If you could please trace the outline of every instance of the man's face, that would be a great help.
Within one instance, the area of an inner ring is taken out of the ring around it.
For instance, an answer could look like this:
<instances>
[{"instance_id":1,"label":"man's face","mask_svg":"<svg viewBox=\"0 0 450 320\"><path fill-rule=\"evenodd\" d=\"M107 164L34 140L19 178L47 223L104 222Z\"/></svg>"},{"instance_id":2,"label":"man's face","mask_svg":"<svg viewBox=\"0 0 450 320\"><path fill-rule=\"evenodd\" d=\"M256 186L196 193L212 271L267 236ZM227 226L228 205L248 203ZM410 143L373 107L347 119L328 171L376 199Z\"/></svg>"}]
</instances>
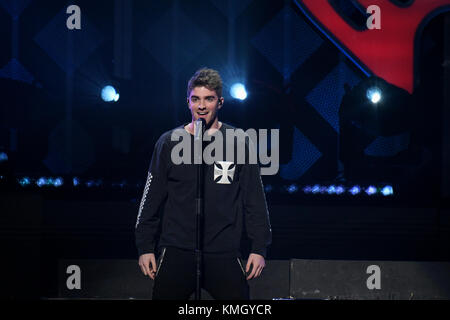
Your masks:
<instances>
[{"instance_id":1,"label":"man's face","mask_svg":"<svg viewBox=\"0 0 450 320\"><path fill-rule=\"evenodd\" d=\"M203 86L199 87L195 87L190 93L188 100L189 109L191 110L192 120L195 121L200 118L204 118L206 122L207 128L211 125L217 117L218 111L221 107L223 103L223 97L218 98L216 91L210 90Z\"/></svg>"}]
</instances>

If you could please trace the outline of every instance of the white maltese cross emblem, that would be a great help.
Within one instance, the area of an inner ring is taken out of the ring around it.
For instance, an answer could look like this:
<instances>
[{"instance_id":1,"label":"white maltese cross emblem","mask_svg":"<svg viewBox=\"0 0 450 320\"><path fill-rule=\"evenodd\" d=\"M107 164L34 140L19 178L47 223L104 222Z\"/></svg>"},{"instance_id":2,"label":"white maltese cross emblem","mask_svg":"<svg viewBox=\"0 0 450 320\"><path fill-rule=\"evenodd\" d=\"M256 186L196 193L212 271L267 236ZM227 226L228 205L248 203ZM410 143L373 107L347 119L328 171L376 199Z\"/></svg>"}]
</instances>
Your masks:
<instances>
[{"instance_id":1,"label":"white maltese cross emblem","mask_svg":"<svg viewBox=\"0 0 450 320\"><path fill-rule=\"evenodd\" d=\"M233 181L235 166L233 162L229 161L217 161L214 165L214 181L216 181L216 183L223 184L231 184L231 181ZM215 180L220 177L220 180L217 181ZM232 166L232 168L229 167Z\"/></svg>"}]
</instances>

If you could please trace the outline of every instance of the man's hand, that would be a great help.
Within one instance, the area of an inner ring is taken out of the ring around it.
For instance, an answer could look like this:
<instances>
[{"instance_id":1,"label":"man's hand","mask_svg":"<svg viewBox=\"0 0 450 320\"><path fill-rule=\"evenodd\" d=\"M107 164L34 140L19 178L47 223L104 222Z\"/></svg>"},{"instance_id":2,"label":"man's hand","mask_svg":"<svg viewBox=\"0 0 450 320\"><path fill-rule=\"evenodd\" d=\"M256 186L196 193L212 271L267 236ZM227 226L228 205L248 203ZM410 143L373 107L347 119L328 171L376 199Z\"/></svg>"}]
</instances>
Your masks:
<instances>
[{"instance_id":1,"label":"man's hand","mask_svg":"<svg viewBox=\"0 0 450 320\"><path fill-rule=\"evenodd\" d=\"M247 276L247 280L248 280L259 277L262 271L265 266L265 260L263 256L258 254L252 253L251 253L247 261L246 270L247 274L249 272L251 265L252 267L252 272Z\"/></svg>"},{"instance_id":2,"label":"man's hand","mask_svg":"<svg viewBox=\"0 0 450 320\"><path fill-rule=\"evenodd\" d=\"M139 265L144 275L149 276L154 281L157 269L157 268L155 256L152 252L147 254L142 254L139 258Z\"/></svg>"}]
</instances>

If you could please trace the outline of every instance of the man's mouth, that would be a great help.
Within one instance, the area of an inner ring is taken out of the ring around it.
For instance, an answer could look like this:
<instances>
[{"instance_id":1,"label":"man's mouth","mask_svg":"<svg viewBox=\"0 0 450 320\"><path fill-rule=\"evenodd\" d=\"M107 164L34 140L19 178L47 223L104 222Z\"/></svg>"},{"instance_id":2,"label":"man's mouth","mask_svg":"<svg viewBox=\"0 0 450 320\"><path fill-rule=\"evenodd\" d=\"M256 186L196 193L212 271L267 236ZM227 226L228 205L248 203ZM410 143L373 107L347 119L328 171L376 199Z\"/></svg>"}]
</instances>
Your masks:
<instances>
[{"instance_id":1,"label":"man's mouth","mask_svg":"<svg viewBox=\"0 0 450 320\"><path fill-rule=\"evenodd\" d=\"M197 112L199 116L204 116L208 114L210 112Z\"/></svg>"}]
</instances>

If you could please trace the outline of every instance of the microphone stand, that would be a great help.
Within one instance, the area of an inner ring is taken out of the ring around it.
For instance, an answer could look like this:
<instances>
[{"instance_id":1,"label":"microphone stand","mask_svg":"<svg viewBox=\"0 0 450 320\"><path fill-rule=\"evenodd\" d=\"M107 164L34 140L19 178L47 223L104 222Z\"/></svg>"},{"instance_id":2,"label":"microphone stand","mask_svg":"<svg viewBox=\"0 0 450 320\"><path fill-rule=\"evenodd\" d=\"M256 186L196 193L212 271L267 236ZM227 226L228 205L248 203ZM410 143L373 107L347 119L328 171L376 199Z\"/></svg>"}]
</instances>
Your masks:
<instances>
[{"instance_id":1,"label":"microphone stand","mask_svg":"<svg viewBox=\"0 0 450 320\"><path fill-rule=\"evenodd\" d=\"M194 150L197 151L195 155L197 161L195 162L197 174L196 193L196 245L195 249L196 259L196 281L195 300L201 300L201 290L202 268L202 244L204 205L204 168L202 156L203 150L202 140L206 125L206 121L203 119L196 120L196 127L194 137ZM200 148L195 149L195 144L200 144Z\"/></svg>"}]
</instances>

